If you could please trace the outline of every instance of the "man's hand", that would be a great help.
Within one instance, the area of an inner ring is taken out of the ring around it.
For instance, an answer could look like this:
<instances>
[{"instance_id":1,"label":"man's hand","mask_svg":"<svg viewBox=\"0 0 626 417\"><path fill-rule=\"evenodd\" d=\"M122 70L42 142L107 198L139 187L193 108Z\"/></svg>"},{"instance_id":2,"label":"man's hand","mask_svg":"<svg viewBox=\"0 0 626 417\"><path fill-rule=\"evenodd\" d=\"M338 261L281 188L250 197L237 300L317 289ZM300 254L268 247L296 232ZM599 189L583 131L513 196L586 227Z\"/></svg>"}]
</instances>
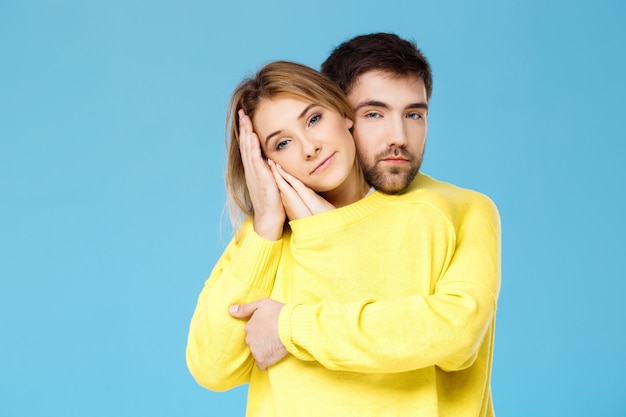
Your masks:
<instances>
[{"instance_id":1,"label":"man's hand","mask_svg":"<svg viewBox=\"0 0 626 417\"><path fill-rule=\"evenodd\" d=\"M247 334L246 341L255 360L259 369L265 370L270 366L276 363L286 356L288 352L278 336L278 320L280 312L284 304L270 299L265 298L246 304L234 305L229 308L229 312L233 317L243 319L248 319L245 329Z\"/></svg>"}]
</instances>

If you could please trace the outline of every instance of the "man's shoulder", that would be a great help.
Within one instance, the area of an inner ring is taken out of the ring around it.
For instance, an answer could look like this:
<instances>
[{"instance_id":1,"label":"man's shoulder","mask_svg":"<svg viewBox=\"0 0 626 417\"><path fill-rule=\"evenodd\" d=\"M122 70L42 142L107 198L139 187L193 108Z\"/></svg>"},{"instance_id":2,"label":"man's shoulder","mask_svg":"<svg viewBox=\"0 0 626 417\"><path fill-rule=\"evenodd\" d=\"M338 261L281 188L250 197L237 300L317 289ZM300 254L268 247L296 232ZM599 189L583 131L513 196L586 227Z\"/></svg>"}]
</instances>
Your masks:
<instances>
[{"instance_id":1,"label":"man's shoulder","mask_svg":"<svg viewBox=\"0 0 626 417\"><path fill-rule=\"evenodd\" d=\"M461 187L445 181L438 180L426 174L419 172L415 178L403 194L411 197L415 197L421 194L426 194L431 193L436 194L440 194L452 197L465 198L469 198L482 196L486 197L485 195L477 191L470 189Z\"/></svg>"},{"instance_id":2,"label":"man's shoulder","mask_svg":"<svg viewBox=\"0 0 626 417\"><path fill-rule=\"evenodd\" d=\"M449 210L456 211L462 208L468 208L468 206L478 206L495 208L493 201L486 195L480 192L435 179L427 174L419 173L404 193L397 195L400 199L413 202L430 203L435 205L447 211Z\"/></svg>"}]
</instances>

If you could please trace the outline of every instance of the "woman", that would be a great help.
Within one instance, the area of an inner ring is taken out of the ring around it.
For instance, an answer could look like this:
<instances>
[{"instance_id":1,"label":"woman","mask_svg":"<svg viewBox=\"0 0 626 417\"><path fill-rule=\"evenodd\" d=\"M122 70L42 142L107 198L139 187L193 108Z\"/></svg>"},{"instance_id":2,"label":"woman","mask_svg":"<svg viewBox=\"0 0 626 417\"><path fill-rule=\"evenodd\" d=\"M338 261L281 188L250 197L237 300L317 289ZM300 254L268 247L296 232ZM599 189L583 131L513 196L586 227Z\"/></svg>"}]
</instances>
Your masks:
<instances>
[{"instance_id":1,"label":"woman","mask_svg":"<svg viewBox=\"0 0 626 417\"><path fill-rule=\"evenodd\" d=\"M446 349L428 349L417 341L417 329L407 328L396 312L413 310L416 317L433 313L423 297L430 293L450 261L454 246L453 226L443 210L436 206L438 195L422 188L424 205L409 193L393 197L377 192L370 193L355 159L355 146L351 138L352 112L342 92L318 72L295 63L277 62L263 67L256 76L239 84L230 102L230 141L228 155L227 182L230 205L243 214L244 219L204 286L191 322L187 350L187 366L200 385L220 392L249 382L247 416L311 416L348 414L364 416L397 415L419 415L426 394L429 407L437 402L436 395L420 386L433 380L433 365ZM278 321L280 339L291 353L264 372L257 367L246 343L245 321L232 318L228 312L230 305L250 302L267 297L285 304ZM323 339L328 334L315 328L320 319L330 324L340 338ZM447 306L447 300L430 302ZM378 337L383 328L389 337Z\"/></svg>"},{"instance_id":2,"label":"woman","mask_svg":"<svg viewBox=\"0 0 626 417\"><path fill-rule=\"evenodd\" d=\"M244 322L233 319L228 313L228 306L267 297L286 301L286 294L295 290L291 277L300 261L294 259L291 227L286 222L348 206L364 197L370 191L357 162L355 145L351 135L353 112L342 91L333 83L313 69L296 63L278 61L266 65L255 76L240 83L231 96L227 118L230 132L226 178L231 217L238 230L215 267L202 292L191 324L187 353L188 367L200 384L210 389L225 390L252 380L257 369L245 341Z\"/></svg>"},{"instance_id":3,"label":"woman","mask_svg":"<svg viewBox=\"0 0 626 417\"><path fill-rule=\"evenodd\" d=\"M266 66L252 79L242 82L233 93L229 107L230 131L227 171L226 175L231 214L235 216L238 211L254 219L254 229L266 239L275 240L281 235L286 213L291 220L346 205L359 200L369 189L355 159L355 146L349 130L352 126L353 113L341 90L320 74L310 68L294 63L278 61ZM239 115L239 124L234 118L234 114ZM253 133L250 117L255 128Z\"/></svg>"}]
</instances>

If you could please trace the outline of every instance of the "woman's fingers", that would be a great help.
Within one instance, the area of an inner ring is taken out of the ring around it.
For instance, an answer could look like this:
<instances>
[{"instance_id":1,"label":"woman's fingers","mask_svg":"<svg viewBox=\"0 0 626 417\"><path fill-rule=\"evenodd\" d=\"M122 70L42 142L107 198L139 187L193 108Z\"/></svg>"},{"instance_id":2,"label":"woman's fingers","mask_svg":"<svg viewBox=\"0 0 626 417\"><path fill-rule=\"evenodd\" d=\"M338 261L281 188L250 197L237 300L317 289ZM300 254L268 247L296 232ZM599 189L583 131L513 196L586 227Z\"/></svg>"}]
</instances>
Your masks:
<instances>
[{"instance_id":1,"label":"woman's fingers","mask_svg":"<svg viewBox=\"0 0 626 417\"><path fill-rule=\"evenodd\" d=\"M295 177L288 173L279 165L275 164L277 173L283 178L297 194L302 203L306 205L312 214L319 214L336 208L330 203Z\"/></svg>"},{"instance_id":2,"label":"woman's fingers","mask_svg":"<svg viewBox=\"0 0 626 417\"><path fill-rule=\"evenodd\" d=\"M239 133L240 131L239 144L243 162L244 160L244 165L250 165L259 161L262 161L262 157L259 140L253 130L250 118L241 109L239 112Z\"/></svg>"},{"instance_id":3,"label":"woman's fingers","mask_svg":"<svg viewBox=\"0 0 626 417\"><path fill-rule=\"evenodd\" d=\"M254 211L254 225L258 234L270 240L275 240L281 236L286 214L282 199L273 175L262 155L259 141L257 136L254 132L250 118L240 109L239 113L239 144L247 188Z\"/></svg>"},{"instance_id":4,"label":"woman's fingers","mask_svg":"<svg viewBox=\"0 0 626 417\"><path fill-rule=\"evenodd\" d=\"M282 202L288 218L292 220L310 216L312 214L310 210L293 187L283 178L276 168L276 164L272 161L268 159L268 164L274 177L274 179L280 192Z\"/></svg>"}]
</instances>

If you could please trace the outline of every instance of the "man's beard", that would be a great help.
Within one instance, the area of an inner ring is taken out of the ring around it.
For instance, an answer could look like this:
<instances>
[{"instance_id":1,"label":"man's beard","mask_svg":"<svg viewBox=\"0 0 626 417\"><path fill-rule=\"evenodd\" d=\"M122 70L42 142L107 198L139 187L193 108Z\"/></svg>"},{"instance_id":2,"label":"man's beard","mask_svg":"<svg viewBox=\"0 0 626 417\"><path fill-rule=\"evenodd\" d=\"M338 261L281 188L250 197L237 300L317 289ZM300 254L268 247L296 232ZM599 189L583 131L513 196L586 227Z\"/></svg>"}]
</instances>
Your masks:
<instances>
[{"instance_id":1,"label":"man's beard","mask_svg":"<svg viewBox=\"0 0 626 417\"><path fill-rule=\"evenodd\" d=\"M367 164L366 161L361 160L361 164L363 169L365 178L371 186L383 192L390 194L398 194L405 190L413 180L419 171L423 157L423 152L416 156L409 153L403 148L393 147L391 150L376 156L373 164ZM390 156L401 156L408 160L408 167L404 165L400 167L392 166L381 166L380 161Z\"/></svg>"}]
</instances>

